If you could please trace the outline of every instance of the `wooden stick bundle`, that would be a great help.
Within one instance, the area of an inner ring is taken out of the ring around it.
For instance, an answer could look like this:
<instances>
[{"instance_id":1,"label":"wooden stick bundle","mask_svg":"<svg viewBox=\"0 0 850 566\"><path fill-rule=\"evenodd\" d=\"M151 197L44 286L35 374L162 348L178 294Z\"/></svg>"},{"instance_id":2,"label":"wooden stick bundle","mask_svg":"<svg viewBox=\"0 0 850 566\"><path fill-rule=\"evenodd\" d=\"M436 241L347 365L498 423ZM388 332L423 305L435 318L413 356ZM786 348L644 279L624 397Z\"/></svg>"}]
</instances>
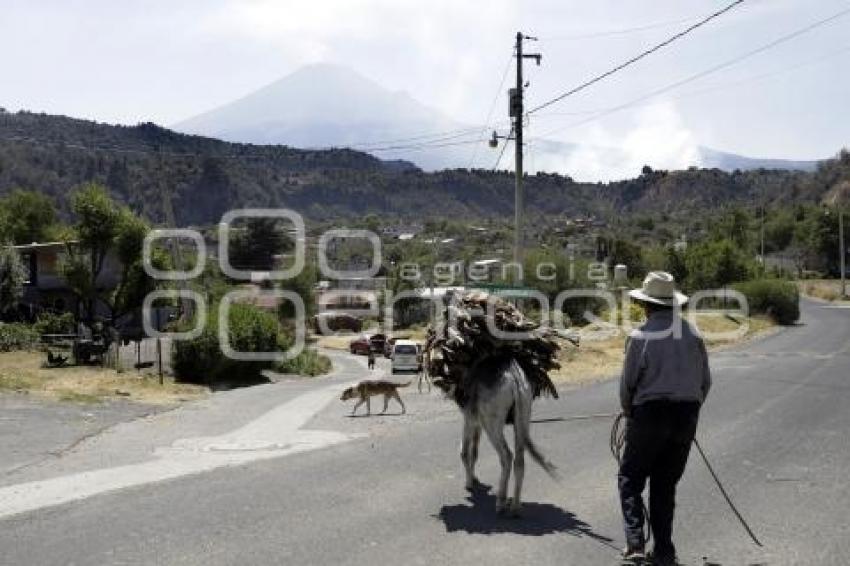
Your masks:
<instances>
[{"instance_id":1,"label":"wooden stick bundle","mask_svg":"<svg viewBox=\"0 0 850 566\"><path fill-rule=\"evenodd\" d=\"M558 398L557 390L547 372L560 367L557 357L560 346L553 338L562 337L577 343L575 339L561 334L551 328L543 328L528 318L515 306L497 296L482 292L472 292L462 295L446 307L445 320L436 330L430 330L425 347L427 369L430 375L460 388L464 388L464 378L469 368L478 361L487 357L497 355L511 356L517 361L527 375L535 397L545 394ZM494 335L493 329L507 333L522 334L513 336Z\"/></svg>"}]
</instances>

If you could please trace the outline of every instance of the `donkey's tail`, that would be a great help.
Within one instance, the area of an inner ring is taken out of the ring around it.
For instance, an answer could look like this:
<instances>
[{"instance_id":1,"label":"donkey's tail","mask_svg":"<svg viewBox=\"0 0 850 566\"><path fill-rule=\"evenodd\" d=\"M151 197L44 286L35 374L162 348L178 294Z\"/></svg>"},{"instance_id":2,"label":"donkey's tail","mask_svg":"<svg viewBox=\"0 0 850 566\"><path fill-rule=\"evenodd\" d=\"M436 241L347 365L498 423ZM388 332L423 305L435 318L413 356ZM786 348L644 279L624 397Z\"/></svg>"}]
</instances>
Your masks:
<instances>
[{"instance_id":1,"label":"donkey's tail","mask_svg":"<svg viewBox=\"0 0 850 566\"><path fill-rule=\"evenodd\" d=\"M531 406L533 398L528 381L522 368L516 361L512 360L511 369L514 374L514 421L515 433L518 438L524 438L523 447L531 456L533 460L541 466L548 475L554 479L559 480L558 468L546 458L533 441L530 434Z\"/></svg>"},{"instance_id":2,"label":"donkey's tail","mask_svg":"<svg viewBox=\"0 0 850 566\"><path fill-rule=\"evenodd\" d=\"M530 437L529 435L526 439L525 447L536 463L537 462L549 476L556 480L560 480L558 469L554 464L547 460L543 454L539 450Z\"/></svg>"}]
</instances>

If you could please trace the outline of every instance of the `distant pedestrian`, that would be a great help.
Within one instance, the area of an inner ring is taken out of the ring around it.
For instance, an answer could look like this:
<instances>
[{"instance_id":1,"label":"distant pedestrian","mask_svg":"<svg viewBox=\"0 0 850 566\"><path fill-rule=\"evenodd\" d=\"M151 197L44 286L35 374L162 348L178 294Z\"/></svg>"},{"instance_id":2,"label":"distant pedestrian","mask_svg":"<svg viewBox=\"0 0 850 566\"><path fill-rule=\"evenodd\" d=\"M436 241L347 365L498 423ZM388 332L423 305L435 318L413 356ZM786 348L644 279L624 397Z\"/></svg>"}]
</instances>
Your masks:
<instances>
[{"instance_id":1,"label":"distant pedestrian","mask_svg":"<svg viewBox=\"0 0 850 566\"><path fill-rule=\"evenodd\" d=\"M683 474L697 427L700 408L710 390L711 380L705 344L690 324L681 317L680 307L689 299L676 290L673 276L665 272L652 272L647 275L642 288L630 291L629 295L643 306L647 316L647 322L628 339L620 389L621 405L627 420L624 446L618 476L618 483L627 543L623 558L635 563L641 563L645 553L643 490L649 479L649 519L654 541L652 564L665 566L678 564L672 537L676 487Z\"/></svg>"},{"instance_id":2,"label":"distant pedestrian","mask_svg":"<svg viewBox=\"0 0 850 566\"><path fill-rule=\"evenodd\" d=\"M368 369L370 370L374 370L375 366L376 356L375 358L375 353L370 347L368 354Z\"/></svg>"}]
</instances>

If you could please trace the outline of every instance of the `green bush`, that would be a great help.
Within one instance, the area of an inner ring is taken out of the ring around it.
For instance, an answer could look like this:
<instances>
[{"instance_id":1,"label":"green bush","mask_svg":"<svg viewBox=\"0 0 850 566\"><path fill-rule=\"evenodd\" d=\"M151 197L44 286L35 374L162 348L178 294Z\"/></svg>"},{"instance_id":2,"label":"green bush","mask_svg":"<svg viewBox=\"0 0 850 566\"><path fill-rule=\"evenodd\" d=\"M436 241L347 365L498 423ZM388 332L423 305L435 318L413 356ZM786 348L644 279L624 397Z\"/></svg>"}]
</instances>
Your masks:
<instances>
[{"instance_id":1,"label":"green bush","mask_svg":"<svg viewBox=\"0 0 850 566\"><path fill-rule=\"evenodd\" d=\"M287 373L308 376L315 376L328 373L332 368L331 360L327 357L313 350L305 349L297 356L290 360L286 360L275 365L275 370L281 373Z\"/></svg>"},{"instance_id":2,"label":"green bush","mask_svg":"<svg viewBox=\"0 0 850 566\"><path fill-rule=\"evenodd\" d=\"M38 343L40 334L30 325L18 323L4 323L0 322L0 351L6 352L17 350L31 350L35 348Z\"/></svg>"},{"instance_id":3,"label":"green bush","mask_svg":"<svg viewBox=\"0 0 850 566\"><path fill-rule=\"evenodd\" d=\"M798 320L800 314L799 305L799 290L794 283L779 279L764 279L762 280L753 280L735 284L733 288L743 294L747 298L750 314L765 314L771 316L778 324L789 325Z\"/></svg>"},{"instance_id":4,"label":"green bush","mask_svg":"<svg viewBox=\"0 0 850 566\"><path fill-rule=\"evenodd\" d=\"M32 326L38 334L58 334L73 333L75 328L75 322L73 314L69 312L65 312L61 314L57 314L50 312L44 312L39 314L36 323Z\"/></svg>"},{"instance_id":5,"label":"green bush","mask_svg":"<svg viewBox=\"0 0 850 566\"><path fill-rule=\"evenodd\" d=\"M175 342L172 355L172 366L176 376L180 381L212 385L219 384L234 386L254 383L262 381L261 370L272 368L272 362L239 361L226 357L221 350L218 335L218 304L210 310L206 326L200 336L192 340ZM274 352L288 347L289 338L279 331L277 319L274 315L251 305L241 304L233 304L230 308L229 340L232 348L240 352Z\"/></svg>"}]
</instances>

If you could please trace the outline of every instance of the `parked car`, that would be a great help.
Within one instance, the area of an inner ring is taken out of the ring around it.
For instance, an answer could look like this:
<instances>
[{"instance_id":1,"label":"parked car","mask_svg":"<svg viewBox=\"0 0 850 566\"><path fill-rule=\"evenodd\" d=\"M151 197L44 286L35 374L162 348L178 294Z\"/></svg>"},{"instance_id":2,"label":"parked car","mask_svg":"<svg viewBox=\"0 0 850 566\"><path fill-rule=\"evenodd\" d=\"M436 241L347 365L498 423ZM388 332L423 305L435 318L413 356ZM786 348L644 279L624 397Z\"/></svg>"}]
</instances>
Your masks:
<instances>
[{"instance_id":1,"label":"parked car","mask_svg":"<svg viewBox=\"0 0 850 566\"><path fill-rule=\"evenodd\" d=\"M369 335L365 333L350 341L349 346L350 353L360 355L367 355L370 351L378 353L383 352L386 341L386 335L379 333Z\"/></svg>"},{"instance_id":2,"label":"parked car","mask_svg":"<svg viewBox=\"0 0 850 566\"><path fill-rule=\"evenodd\" d=\"M369 352L371 347L369 337L368 335L363 335L351 340L349 344L349 349L351 354L360 355L367 355Z\"/></svg>"},{"instance_id":3,"label":"parked car","mask_svg":"<svg viewBox=\"0 0 850 566\"><path fill-rule=\"evenodd\" d=\"M342 330L348 330L354 332L360 332L362 329L362 319L346 313L321 313L313 317L313 322L316 333L322 333L322 323L329 330L334 332Z\"/></svg>"},{"instance_id":4,"label":"parked car","mask_svg":"<svg viewBox=\"0 0 850 566\"><path fill-rule=\"evenodd\" d=\"M418 344L410 340L402 340L400 339L395 341L392 352L391 361L391 371L393 374L406 371L419 372L421 368L420 348Z\"/></svg>"},{"instance_id":5,"label":"parked car","mask_svg":"<svg viewBox=\"0 0 850 566\"><path fill-rule=\"evenodd\" d=\"M370 336L370 345L373 352L380 354L384 352L385 346L387 339L386 335L381 333L377 333Z\"/></svg>"}]
</instances>

